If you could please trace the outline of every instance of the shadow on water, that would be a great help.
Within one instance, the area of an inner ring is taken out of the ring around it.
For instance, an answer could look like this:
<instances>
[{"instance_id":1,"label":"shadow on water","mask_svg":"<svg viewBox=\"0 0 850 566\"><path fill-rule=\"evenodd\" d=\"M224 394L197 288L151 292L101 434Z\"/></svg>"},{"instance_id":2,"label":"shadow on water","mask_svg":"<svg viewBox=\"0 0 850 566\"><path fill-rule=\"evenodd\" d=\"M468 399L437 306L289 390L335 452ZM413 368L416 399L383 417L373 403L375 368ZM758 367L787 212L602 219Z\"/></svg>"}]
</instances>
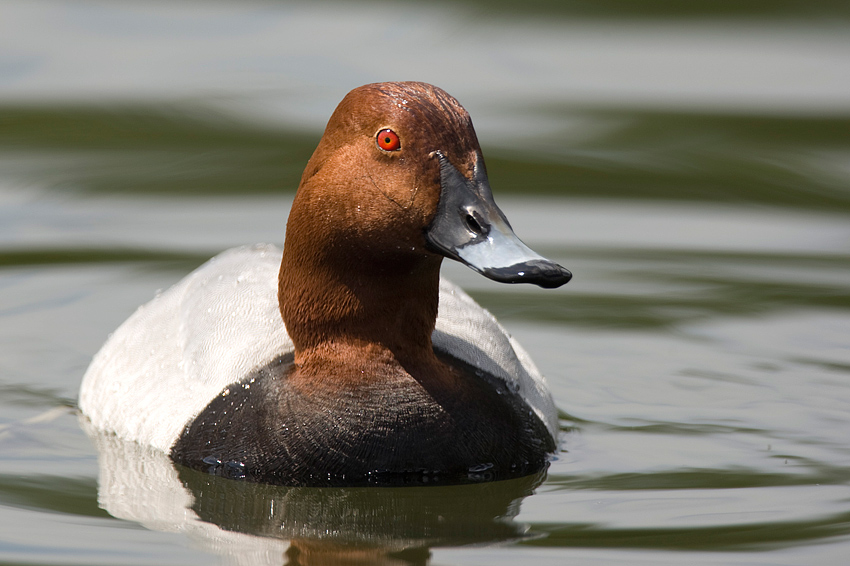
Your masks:
<instances>
[{"instance_id":1,"label":"shadow on water","mask_svg":"<svg viewBox=\"0 0 850 566\"><path fill-rule=\"evenodd\" d=\"M136 262L146 262L146 268L154 268L156 264L165 264L186 273L210 258L206 255L184 252L170 252L166 250L156 250L121 248L77 248L57 248L53 249L45 248L21 250L0 250L0 268L43 265L84 264Z\"/></svg>"},{"instance_id":2,"label":"shadow on water","mask_svg":"<svg viewBox=\"0 0 850 566\"><path fill-rule=\"evenodd\" d=\"M843 164L850 153L850 118L823 117L763 116L740 114L561 109L552 107L545 112L570 124L569 117L579 117L591 133L584 139L534 144L532 152L495 150L487 153L488 170L500 189L530 191L553 195L614 198L749 203L850 212L849 176ZM570 126L571 135L575 135L576 127Z\"/></svg>"},{"instance_id":3,"label":"shadow on water","mask_svg":"<svg viewBox=\"0 0 850 566\"><path fill-rule=\"evenodd\" d=\"M548 14L574 18L578 17L627 18L631 20L643 18L659 19L668 18L735 18L741 20L749 18L822 18L831 20L850 18L850 7L840 0L822 0L804 3L793 0L775 0L769 3L756 0L714 0L710 2L700 2L684 0L648 0L641 2L633 2L629 0L605 0L597 1L529 0L523 4L523 10L531 14ZM502 11L511 14L516 13L516 3L509 0L491 0L483 4L480 0L469 0L459 3L471 6L486 5L488 11Z\"/></svg>"},{"instance_id":4,"label":"shadow on water","mask_svg":"<svg viewBox=\"0 0 850 566\"><path fill-rule=\"evenodd\" d=\"M49 512L94 517L109 517L108 513L97 505L97 484L94 478L73 478L57 476L35 475L24 477L17 475L0 475L0 501L3 505Z\"/></svg>"},{"instance_id":5,"label":"shadow on water","mask_svg":"<svg viewBox=\"0 0 850 566\"><path fill-rule=\"evenodd\" d=\"M603 292L584 291L580 294L546 295L495 290L474 290L470 293L499 319L515 319L605 328L638 328L647 329L672 328L685 322L727 315L757 315L797 309L850 309L850 289L840 274L850 268L850 257L830 255L760 254L686 250L572 250L549 254L553 257L592 257L594 261L608 263L628 272L623 278L632 282L647 281L660 287L674 285L676 289L663 294L619 293L607 289ZM786 273L795 275L782 280L771 273L760 278L753 275L760 267L767 270L780 265ZM819 278L813 274L817 269L835 276ZM747 270L744 276L736 272L737 266L746 266ZM650 262L661 267L654 271L646 268Z\"/></svg>"},{"instance_id":6,"label":"shadow on water","mask_svg":"<svg viewBox=\"0 0 850 566\"><path fill-rule=\"evenodd\" d=\"M562 122L564 135L576 135L576 117L591 134L561 141L556 133L520 148L484 147L488 169L498 194L529 193L575 197L653 199L762 204L850 212L849 174L843 164L850 153L850 118L830 117L771 116L562 108L539 109L555 124ZM6 178L37 182L57 190L76 190L119 194L138 193L165 195L264 194L294 191L319 136L244 123L214 110L180 105L160 106L96 107L0 107L0 160Z\"/></svg>"},{"instance_id":7,"label":"shadow on water","mask_svg":"<svg viewBox=\"0 0 850 566\"><path fill-rule=\"evenodd\" d=\"M638 529L612 529L593 525L533 524L534 530L547 533L546 537L518 544L542 547L582 547L687 550L735 551L785 548L807 543L821 543L830 538L845 537L850 533L850 513L842 513L805 522L790 521L692 528Z\"/></svg>"},{"instance_id":8,"label":"shadow on water","mask_svg":"<svg viewBox=\"0 0 850 566\"><path fill-rule=\"evenodd\" d=\"M850 481L850 471L836 466L821 470L816 474L790 474L768 473L751 470L730 470L696 469L661 472L646 474L634 473L612 474L602 477L589 477L561 475L548 477L548 485L571 490L597 490L601 491L646 490L726 489L815 485L840 485Z\"/></svg>"},{"instance_id":9,"label":"shadow on water","mask_svg":"<svg viewBox=\"0 0 850 566\"><path fill-rule=\"evenodd\" d=\"M218 113L188 106L40 107L0 108L0 160L7 178L29 179L36 175L40 182L57 190L180 195L209 195L227 193L260 193L294 190L319 137L292 132L284 133L240 123Z\"/></svg>"}]
</instances>

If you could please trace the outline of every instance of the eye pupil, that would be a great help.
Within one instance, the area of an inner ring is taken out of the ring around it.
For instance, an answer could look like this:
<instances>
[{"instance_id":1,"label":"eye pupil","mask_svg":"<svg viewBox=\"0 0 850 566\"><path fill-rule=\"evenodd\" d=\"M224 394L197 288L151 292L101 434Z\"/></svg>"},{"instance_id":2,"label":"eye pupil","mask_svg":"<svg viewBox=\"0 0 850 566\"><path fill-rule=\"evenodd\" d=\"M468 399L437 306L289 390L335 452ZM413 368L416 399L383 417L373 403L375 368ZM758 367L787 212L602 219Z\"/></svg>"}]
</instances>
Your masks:
<instances>
[{"instance_id":1,"label":"eye pupil","mask_svg":"<svg viewBox=\"0 0 850 566\"><path fill-rule=\"evenodd\" d=\"M385 151L395 151L400 149L400 140L397 134L392 129L384 129L378 133L376 141L379 148Z\"/></svg>"}]
</instances>

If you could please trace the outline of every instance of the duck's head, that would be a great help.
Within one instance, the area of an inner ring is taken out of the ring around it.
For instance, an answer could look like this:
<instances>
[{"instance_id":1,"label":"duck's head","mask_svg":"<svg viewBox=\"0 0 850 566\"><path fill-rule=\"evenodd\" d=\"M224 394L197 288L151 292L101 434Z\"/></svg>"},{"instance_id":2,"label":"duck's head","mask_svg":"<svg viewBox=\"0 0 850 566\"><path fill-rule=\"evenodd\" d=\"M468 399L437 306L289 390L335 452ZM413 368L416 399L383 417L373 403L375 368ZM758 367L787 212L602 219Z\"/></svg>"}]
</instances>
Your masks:
<instances>
[{"instance_id":1,"label":"duck's head","mask_svg":"<svg viewBox=\"0 0 850 566\"><path fill-rule=\"evenodd\" d=\"M571 279L569 271L533 252L518 239L492 197L479 145L468 113L445 91L422 82L370 84L353 90L341 102L330 119L322 139L306 167L289 216L279 282L279 300L282 317L295 344L297 360L304 359L301 353L322 345L346 343L381 344L396 353L416 348L428 353L437 314L440 263L444 257L452 258L497 281L533 283L545 287L558 287Z\"/></svg>"},{"instance_id":2,"label":"duck's head","mask_svg":"<svg viewBox=\"0 0 850 566\"><path fill-rule=\"evenodd\" d=\"M570 271L532 251L516 236L506 218L493 199L482 155L470 116L458 101L441 89L423 82L374 83L352 90L337 107L316 150L304 172L290 221L290 232L294 221L302 232L308 230L316 237L338 235L334 240L340 248L347 248L346 242L353 242L361 258L374 252L385 257L408 254L435 254L457 260L495 281L514 283L526 282L549 288L561 286L571 279Z\"/></svg>"}]
</instances>

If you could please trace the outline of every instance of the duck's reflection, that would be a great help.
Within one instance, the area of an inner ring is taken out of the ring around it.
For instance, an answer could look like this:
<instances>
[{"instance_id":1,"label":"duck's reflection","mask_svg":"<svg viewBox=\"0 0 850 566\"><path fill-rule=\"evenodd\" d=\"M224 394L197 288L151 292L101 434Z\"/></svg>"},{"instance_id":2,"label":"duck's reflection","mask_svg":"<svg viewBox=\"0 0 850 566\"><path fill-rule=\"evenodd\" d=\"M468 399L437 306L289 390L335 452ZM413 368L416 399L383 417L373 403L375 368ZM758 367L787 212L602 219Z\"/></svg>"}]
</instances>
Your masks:
<instances>
[{"instance_id":1,"label":"duck's reflection","mask_svg":"<svg viewBox=\"0 0 850 566\"><path fill-rule=\"evenodd\" d=\"M288 488L229 480L185 468L178 468L161 452L93 430L83 419L83 426L99 450L99 504L115 517L140 523L154 530L186 533L196 544L225 557L227 562L239 564L315 565L334 564L427 564L431 547L502 542L531 536L524 525L514 522L521 502L543 481L543 474L515 480L457 486L375 488Z\"/></svg>"}]
</instances>

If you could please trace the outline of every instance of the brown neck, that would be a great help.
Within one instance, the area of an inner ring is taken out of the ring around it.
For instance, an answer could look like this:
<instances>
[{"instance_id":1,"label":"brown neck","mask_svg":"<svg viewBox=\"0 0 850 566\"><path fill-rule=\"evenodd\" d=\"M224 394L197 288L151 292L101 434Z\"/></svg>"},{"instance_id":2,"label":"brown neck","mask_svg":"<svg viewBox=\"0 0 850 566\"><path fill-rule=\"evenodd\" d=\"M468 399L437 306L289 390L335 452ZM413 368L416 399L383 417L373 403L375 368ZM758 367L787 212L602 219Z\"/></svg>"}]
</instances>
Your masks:
<instances>
[{"instance_id":1,"label":"brown neck","mask_svg":"<svg viewBox=\"0 0 850 566\"><path fill-rule=\"evenodd\" d=\"M402 365L417 364L434 358L431 342L438 307L440 257L422 251L394 254L382 252L372 255L368 250L349 248L344 240L325 246L312 245L288 231L279 278L279 301L282 317L295 346L296 363L303 364L313 357L351 356L352 349L361 351L363 357L385 357L388 353Z\"/></svg>"}]
</instances>

